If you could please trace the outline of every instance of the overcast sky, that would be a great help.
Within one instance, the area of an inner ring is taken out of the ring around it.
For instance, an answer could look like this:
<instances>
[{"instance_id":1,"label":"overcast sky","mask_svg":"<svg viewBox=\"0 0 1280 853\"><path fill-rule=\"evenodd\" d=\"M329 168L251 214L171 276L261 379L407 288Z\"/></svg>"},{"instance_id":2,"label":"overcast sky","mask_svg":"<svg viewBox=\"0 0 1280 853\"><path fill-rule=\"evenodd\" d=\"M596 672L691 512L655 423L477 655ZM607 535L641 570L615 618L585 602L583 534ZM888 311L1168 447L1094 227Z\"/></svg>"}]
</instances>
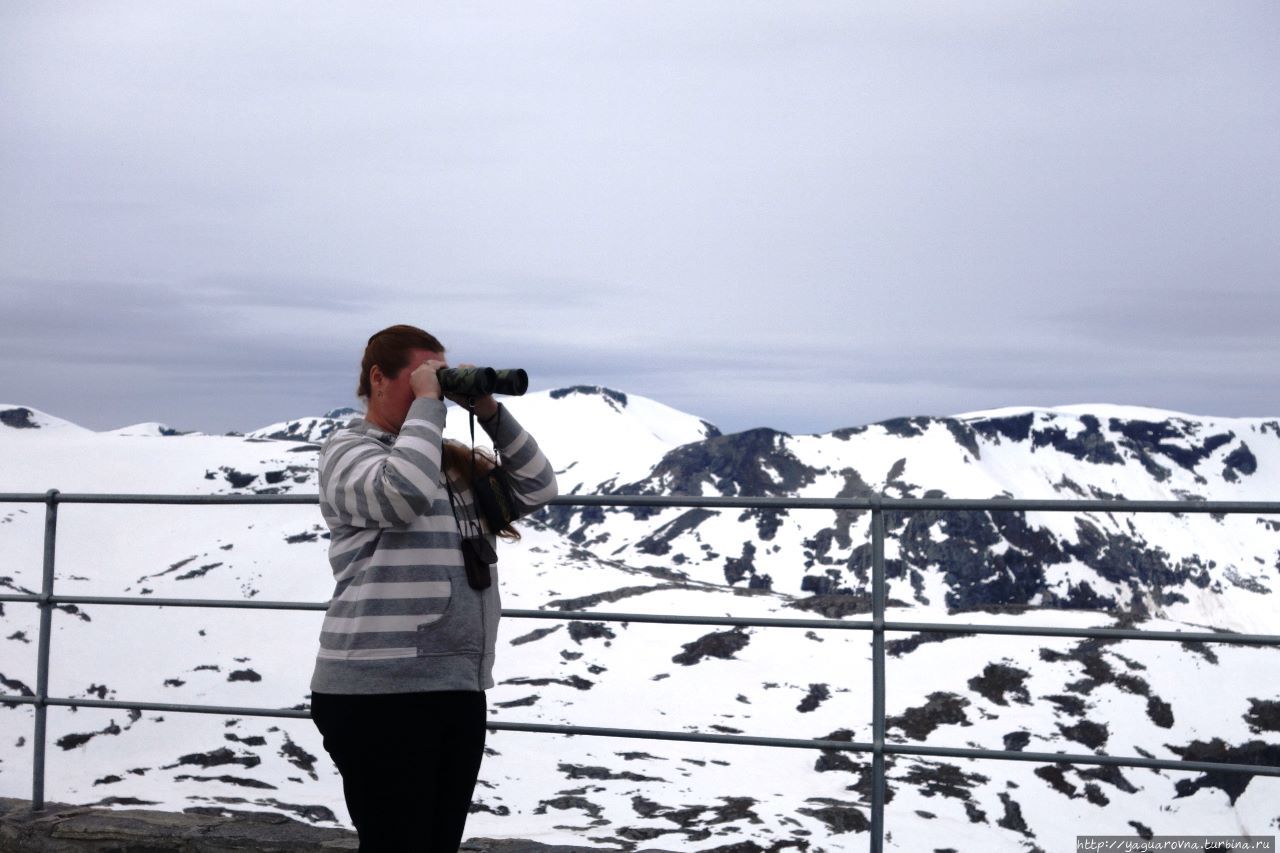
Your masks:
<instances>
[{"instance_id":1,"label":"overcast sky","mask_svg":"<svg viewBox=\"0 0 1280 853\"><path fill-rule=\"evenodd\" d=\"M951 414L996 406L1115 402L1231 416L1280 416L1280 5L1273 0L754 2L390 3L336 2L4 2L0 14L0 402L25 404L100 430L153 419L189 430L243 430L352 404L363 342L381 326L410 321L438 335L454 360L527 368L534 388L595 383L655 398L733 431L764 425L802 434L912 414Z\"/></svg>"}]
</instances>

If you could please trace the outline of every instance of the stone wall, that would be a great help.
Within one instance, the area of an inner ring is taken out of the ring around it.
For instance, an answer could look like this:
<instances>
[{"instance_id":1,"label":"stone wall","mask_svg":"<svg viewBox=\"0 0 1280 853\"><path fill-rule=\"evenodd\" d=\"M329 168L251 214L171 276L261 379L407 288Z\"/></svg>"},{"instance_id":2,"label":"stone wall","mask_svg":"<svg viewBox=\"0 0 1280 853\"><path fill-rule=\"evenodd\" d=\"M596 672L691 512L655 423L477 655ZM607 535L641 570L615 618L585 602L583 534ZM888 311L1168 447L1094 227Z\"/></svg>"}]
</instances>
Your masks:
<instances>
[{"instance_id":1,"label":"stone wall","mask_svg":"<svg viewBox=\"0 0 1280 853\"><path fill-rule=\"evenodd\" d=\"M109 809L48 803L42 812L32 812L30 801L0 798L0 853L194 853L232 853L237 850L261 853L321 853L358 850L356 835L348 830L315 827L272 812L257 812L212 808L193 808L181 813L139 809ZM602 848L552 845L516 839L492 839L474 838L464 842L460 853L597 853ZM670 853L666 851L641 850L636 853Z\"/></svg>"}]
</instances>

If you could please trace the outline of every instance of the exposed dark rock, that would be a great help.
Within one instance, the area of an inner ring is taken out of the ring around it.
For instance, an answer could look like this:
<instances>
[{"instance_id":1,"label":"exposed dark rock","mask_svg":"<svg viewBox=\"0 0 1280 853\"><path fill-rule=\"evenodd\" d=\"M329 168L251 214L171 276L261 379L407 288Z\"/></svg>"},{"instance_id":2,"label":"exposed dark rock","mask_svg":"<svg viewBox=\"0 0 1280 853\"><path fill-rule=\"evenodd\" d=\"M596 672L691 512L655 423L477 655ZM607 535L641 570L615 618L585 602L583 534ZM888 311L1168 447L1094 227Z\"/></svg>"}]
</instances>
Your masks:
<instances>
[{"instance_id":1,"label":"exposed dark rock","mask_svg":"<svg viewBox=\"0 0 1280 853\"><path fill-rule=\"evenodd\" d=\"M882 427L885 431L891 435L907 438L922 436L932 421L927 417L900 417L879 422L875 425Z\"/></svg>"},{"instance_id":2,"label":"exposed dark rock","mask_svg":"<svg viewBox=\"0 0 1280 853\"><path fill-rule=\"evenodd\" d=\"M174 578L178 581L192 579L204 576L210 571L223 565L222 561L203 565L198 568L177 576Z\"/></svg>"},{"instance_id":3,"label":"exposed dark rock","mask_svg":"<svg viewBox=\"0 0 1280 853\"><path fill-rule=\"evenodd\" d=\"M667 781L659 777L646 776L628 771L614 772L605 767L577 765L562 762L558 766L558 770L570 779L589 779L602 781L609 780L623 780L639 782L652 781Z\"/></svg>"},{"instance_id":4,"label":"exposed dark rock","mask_svg":"<svg viewBox=\"0 0 1280 853\"><path fill-rule=\"evenodd\" d=\"M635 544L636 549L644 553L659 556L667 554L671 549L670 543L679 536L696 528L704 521L717 515L716 511L698 508L688 510L672 521L664 525Z\"/></svg>"},{"instance_id":5,"label":"exposed dark rock","mask_svg":"<svg viewBox=\"0 0 1280 853\"><path fill-rule=\"evenodd\" d=\"M250 788L275 790L276 786L269 783L254 779L224 775L218 777L187 775L179 775L174 777L174 781L187 781L216 782Z\"/></svg>"},{"instance_id":6,"label":"exposed dark rock","mask_svg":"<svg viewBox=\"0 0 1280 853\"><path fill-rule=\"evenodd\" d=\"M162 769L169 769L180 766L192 765L204 768L234 764L249 768L257 766L261 763L261 759L255 755L237 755L228 748L224 747L205 753L194 753L181 756L175 764L167 765Z\"/></svg>"},{"instance_id":7,"label":"exposed dark rock","mask_svg":"<svg viewBox=\"0 0 1280 853\"><path fill-rule=\"evenodd\" d=\"M237 742L250 747L256 747L265 746L267 742L264 737L257 735L242 737L232 733L224 733L224 738L229 741Z\"/></svg>"},{"instance_id":8,"label":"exposed dark rock","mask_svg":"<svg viewBox=\"0 0 1280 853\"><path fill-rule=\"evenodd\" d=\"M863 765L850 757L849 753L833 750L823 750L816 762L814 768L816 772L844 771L849 772L859 772L863 771Z\"/></svg>"},{"instance_id":9,"label":"exposed dark rock","mask_svg":"<svg viewBox=\"0 0 1280 853\"><path fill-rule=\"evenodd\" d=\"M1057 792L1071 798L1079 797L1078 788L1065 779L1065 773L1070 770L1070 766L1063 764L1037 767L1034 774L1044 780Z\"/></svg>"},{"instance_id":10,"label":"exposed dark rock","mask_svg":"<svg viewBox=\"0 0 1280 853\"><path fill-rule=\"evenodd\" d=\"M1003 828L1018 832L1029 838L1035 838L1034 834L1028 827L1023 817L1020 805L1006 792L1000 792L999 797L1004 807L1004 815L997 821L997 825Z\"/></svg>"},{"instance_id":11,"label":"exposed dark rock","mask_svg":"<svg viewBox=\"0 0 1280 853\"><path fill-rule=\"evenodd\" d=\"M1154 836L1153 830L1149 827L1137 821L1128 821L1128 825L1132 826L1138 834L1139 837L1144 840L1152 840Z\"/></svg>"},{"instance_id":12,"label":"exposed dark rock","mask_svg":"<svg viewBox=\"0 0 1280 853\"><path fill-rule=\"evenodd\" d=\"M884 647L889 656L898 657L914 651L924 644L942 642L952 639L975 636L974 634L964 633L936 632L920 632L903 639L887 640Z\"/></svg>"},{"instance_id":13,"label":"exposed dark rock","mask_svg":"<svg viewBox=\"0 0 1280 853\"><path fill-rule=\"evenodd\" d=\"M713 657L723 659L732 659L734 655L749 643L751 636L739 627L727 631L710 633L692 642L681 645L685 651L674 656L671 661L687 666L696 664L706 657Z\"/></svg>"},{"instance_id":14,"label":"exposed dark rock","mask_svg":"<svg viewBox=\"0 0 1280 853\"><path fill-rule=\"evenodd\" d=\"M58 739L55 744L64 750L71 750L84 744L99 735L118 735L123 731L113 720L108 726L98 732L70 734Z\"/></svg>"},{"instance_id":15,"label":"exposed dark rock","mask_svg":"<svg viewBox=\"0 0 1280 853\"><path fill-rule=\"evenodd\" d=\"M1085 415L1080 418L1083 428L1073 436L1069 437L1063 428L1055 426L1047 426L1032 432L1032 447L1037 448L1049 446L1058 451L1074 458L1094 464L1123 464L1123 460L1116 447L1102 434L1099 421L1093 416Z\"/></svg>"},{"instance_id":16,"label":"exposed dark rock","mask_svg":"<svg viewBox=\"0 0 1280 853\"><path fill-rule=\"evenodd\" d=\"M722 804L711 808L712 815L704 820L706 824L710 825L740 821L746 821L751 824L759 824L764 823L751 807L758 804L757 800L747 797L720 797Z\"/></svg>"},{"instance_id":17,"label":"exposed dark rock","mask_svg":"<svg viewBox=\"0 0 1280 853\"><path fill-rule=\"evenodd\" d=\"M815 809L802 807L795 809L798 813L815 818L823 823L835 834L845 834L851 832L864 832L870 830L870 822L860 809L854 804L826 798L809 798L805 802L819 804Z\"/></svg>"},{"instance_id":18,"label":"exposed dark rock","mask_svg":"<svg viewBox=\"0 0 1280 853\"><path fill-rule=\"evenodd\" d=\"M1075 771L1080 778L1102 781L1126 793L1137 793L1139 789L1127 780L1120 767L1107 765L1089 767L1079 766L1075 767Z\"/></svg>"},{"instance_id":19,"label":"exposed dark rock","mask_svg":"<svg viewBox=\"0 0 1280 853\"><path fill-rule=\"evenodd\" d=\"M810 712L819 707L822 702L830 698L830 689L828 685L824 684L811 684L807 695L802 700L797 707L797 711L803 713Z\"/></svg>"},{"instance_id":20,"label":"exposed dark rock","mask_svg":"<svg viewBox=\"0 0 1280 853\"><path fill-rule=\"evenodd\" d=\"M570 687L580 690L588 690L595 686L593 682L576 675L572 675L566 678L539 678L519 677L502 681L501 684L510 684L526 686L545 686L553 684Z\"/></svg>"},{"instance_id":21,"label":"exposed dark rock","mask_svg":"<svg viewBox=\"0 0 1280 853\"><path fill-rule=\"evenodd\" d=\"M23 407L18 407L0 411L0 423L7 427L18 429L37 429L41 426L32 419L34 412L30 409Z\"/></svg>"},{"instance_id":22,"label":"exposed dark rock","mask_svg":"<svg viewBox=\"0 0 1280 853\"><path fill-rule=\"evenodd\" d=\"M150 801L132 797L120 797L110 796L102 799L91 805L108 807L113 806L137 806L158 805L159 803L155 801Z\"/></svg>"},{"instance_id":23,"label":"exposed dark rock","mask_svg":"<svg viewBox=\"0 0 1280 853\"><path fill-rule=\"evenodd\" d=\"M498 708L507 708L531 706L537 703L541 699L537 693L520 699L505 702L497 702L493 705Z\"/></svg>"},{"instance_id":24,"label":"exposed dark rock","mask_svg":"<svg viewBox=\"0 0 1280 853\"><path fill-rule=\"evenodd\" d=\"M753 576L757 573L753 562L757 550L753 542L744 542L741 558L727 558L724 567L724 576L728 585L734 585L749 576Z\"/></svg>"},{"instance_id":25,"label":"exposed dark rock","mask_svg":"<svg viewBox=\"0 0 1280 853\"><path fill-rule=\"evenodd\" d=\"M548 628L536 629L527 634L525 634L511 640L510 645L516 646L539 640L561 629L564 626L558 625Z\"/></svg>"},{"instance_id":26,"label":"exposed dark rock","mask_svg":"<svg viewBox=\"0 0 1280 853\"><path fill-rule=\"evenodd\" d=\"M17 694L23 696L35 696L34 691L21 680L9 678L0 672L0 683L7 691L16 691ZM21 703L13 702L3 702L3 706L7 708L15 708Z\"/></svg>"},{"instance_id":27,"label":"exposed dark rock","mask_svg":"<svg viewBox=\"0 0 1280 853\"><path fill-rule=\"evenodd\" d=\"M316 756L311 754L291 740L286 734L285 741L280 750L279 754L287 759L289 763L304 771L314 780L318 779L315 769Z\"/></svg>"},{"instance_id":28,"label":"exposed dark rock","mask_svg":"<svg viewBox=\"0 0 1280 853\"><path fill-rule=\"evenodd\" d=\"M953 693L935 692L928 695L926 705L909 709L899 716L886 717L886 729L897 728L902 730L907 737L913 740L923 740L939 726L948 724L971 725L963 709L970 705L970 701Z\"/></svg>"},{"instance_id":29,"label":"exposed dark rock","mask_svg":"<svg viewBox=\"0 0 1280 853\"><path fill-rule=\"evenodd\" d=\"M1083 718L1076 725L1068 726L1058 724L1059 731L1070 740L1080 743L1092 749L1098 749L1105 744L1109 736L1108 725L1096 723Z\"/></svg>"},{"instance_id":30,"label":"exposed dark rock","mask_svg":"<svg viewBox=\"0 0 1280 853\"><path fill-rule=\"evenodd\" d=\"M1169 703L1155 696L1149 696L1146 709L1148 716L1154 724L1162 728L1172 728L1175 721L1172 709Z\"/></svg>"},{"instance_id":31,"label":"exposed dark rock","mask_svg":"<svg viewBox=\"0 0 1280 853\"><path fill-rule=\"evenodd\" d=\"M1210 644L1201 642L1183 642L1179 644L1183 650L1200 656L1211 664L1215 665L1219 664L1219 659L1216 653Z\"/></svg>"},{"instance_id":32,"label":"exposed dark rock","mask_svg":"<svg viewBox=\"0 0 1280 853\"><path fill-rule=\"evenodd\" d=\"M1024 685L1025 680L1030 677L1030 672L1004 664L988 663L982 675L969 679L968 686L993 703L1004 706L1008 704L1004 696L1009 693L1019 704L1030 704L1030 697Z\"/></svg>"},{"instance_id":33,"label":"exposed dark rock","mask_svg":"<svg viewBox=\"0 0 1280 853\"><path fill-rule=\"evenodd\" d=\"M1257 469L1257 460L1243 440L1240 445L1225 458L1224 463L1223 478L1233 482L1237 480L1239 475L1253 475Z\"/></svg>"},{"instance_id":34,"label":"exposed dark rock","mask_svg":"<svg viewBox=\"0 0 1280 853\"><path fill-rule=\"evenodd\" d=\"M926 797L938 796L965 801L971 800L971 791L989 782L991 778L977 773L966 773L957 766L949 763L937 763L918 759L900 779L894 779L894 784L904 784Z\"/></svg>"},{"instance_id":35,"label":"exposed dark rock","mask_svg":"<svg viewBox=\"0 0 1280 853\"><path fill-rule=\"evenodd\" d=\"M1004 743L1004 749L1008 751L1023 751L1029 743L1031 738L1030 732L1024 731L1019 731L1006 734L1003 739Z\"/></svg>"},{"instance_id":36,"label":"exposed dark rock","mask_svg":"<svg viewBox=\"0 0 1280 853\"><path fill-rule=\"evenodd\" d=\"M1151 597L1162 605L1187 600L1175 591L1189 582L1202 588L1209 584L1208 571L1194 558L1183 560L1176 568L1169 564L1169 553L1137 536L1125 536L1103 531L1087 519L1077 518L1078 542L1064 544L1065 553L1083 563L1104 579L1131 590L1129 601L1114 601L1106 597L1090 596L1092 600L1106 609L1122 607L1135 618L1146 618L1152 615L1146 601Z\"/></svg>"},{"instance_id":37,"label":"exposed dark rock","mask_svg":"<svg viewBox=\"0 0 1280 853\"><path fill-rule=\"evenodd\" d=\"M715 492L731 496L790 496L814 481L817 472L797 460L785 446L786 433L760 428L739 433L714 437L675 448L666 454L646 480L620 488L619 494L645 494L661 492L667 494L702 495L707 484Z\"/></svg>"},{"instance_id":38,"label":"exposed dark rock","mask_svg":"<svg viewBox=\"0 0 1280 853\"><path fill-rule=\"evenodd\" d=\"M575 394L593 397L601 397L617 411L627 407L628 399L625 393L601 386L578 385L553 390L549 392L551 399L561 399Z\"/></svg>"},{"instance_id":39,"label":"exposed dark rock","mask_svg":"<svg viewBox=\"0 0 1280 853\"><path fill-rule=\"evenodd\" d=\"M235 670L228 675L227 681L232 682L242 681L251 682L258 682L262 680L262 677L252 669Z\"/></svg>"},{"instance_id":40,"label":"exposed dark rock","mask_svg":"<svg viewBox=\"0 0 1280 853\"><path fill-rule=\"evenodd\" d=\"M738 522L745 522L755 518L758 537L762 541L772 541L783 521L788 515L787 510L759 509L745 509L738 518Z\"/></svg>"},{"instance_id":41,"label":"exposed dark rock","mask_svg":"<svg viewBox=\"0 0 1280 853\"><path fill-rule=\"evenodd\" d=\"M305 531L300 533L286 536L285 540L287 544L297 544L317 541L318 536L317 532L311 531Z\"/></svg>"},{"instance_id":42,"label":"exposed dark rock","mask_svg":"<svg viewBox=\"0 0 1280 853\"><path fill-rule=\"evenodd\" d=\"M1280 765L1280 744L1254 740L1237 746L1232 746L1217 738L1207 742L1197 740L1183 747L1169 745L1165 746L1186 761L1196 761L1266 765L1275 766ZM1219 772L1215 771L1203 774L1194 780L1181 778L1176 784L1177 797L1190 796L1202 788L1216 787L1224 791L1233 805L1254 778L1253 774L1237 772Z\"/></svg>"},{"instance_id":43,"label":"exposed dark rock","mask_svg":"<svg viewBox=\"0 0 1280 853\"><path fill-rule=\"evenodd\" d=\"M491 814L501 817L509 816L511 812L508 806L502 805L497 806L496 808L478 800L473 800L469 807L468 814L473 814L482 812ZM463 851L469 848L462 847Z\"/></svg>"},{"instance_id":44,"label":"exposed dark rock","mask_svg":"<svg viewBox=\"0 0 1280 853\"><path fill-rule=\"evenodd\" d=\"M225 480L235 489L241 489L246 488L250 485L257 479L257 475L244 473L229 467L224 466L218 469L222 472Z\"/></svg>"},{"instance_id":45,"label":"exposed dark rock","mask_svg":"<svg viewBox=\"0 0 1280 853\"><path fill-rule=\"evenodd\" d=\"M946 604L952 612L974 610L990 605L1025 604L1038 597L1052 598L1044 583L1045 566L1067 561L1053 538L1043 531L1031 531L1020 514L947 511L922 511L910 513L898 538L903 562L923 570L941 571L947 586ZM1004 541L1013 546L1004 553L992 554L992 548ZM941 537L934 539L935 528Z\"/></svg>"},{"instance_id":46,"label":"exposed dark rock","mask_svg":"<svg viewBox=\"0 0 1280 853\"><path fill-rule=\"evenodd\" d=\"M1078 696L1062 695L1051 695L1042 697L1055 705L1061 711L1072 716L1081 717L1085 714L1086 706L1084 700Z\"/></svg>"},{"instance_id":47,"label":"exposed dark rock","mask_svg":"<svg viewBox=\"0 0 1280 853\"><path fill-rule=\"evenodd\" d=\"M941 422L953 436L959 445L965 449L976 459L981 459L981 452L976 440L975 430L971 424L951 418L942 418Z\"/></svg>"},{"instance_id":48,"label":"exposed dark rock","mask_svg":"<svg viewBox=\"0 0 1280 853\"><path fill-rule=\"evenodd\" d=\"M1084 795L1087 801L1094 805L1102 807L1108 805L1110 801L1103 793L1099 786L1092 783L1085 784L1085 791Z\"/></svg>"},{"instance_id":49,"label":"exposed dark rock","mask_svg":"<svg viewBox=\"0 0 1280 853\"><path fill-rule=\"evenodd\" d=\"M999 443L999 437L1003 437L1015 442L1023 442L1029 438L1034 420L1034 413L1030 412L1026 414L1006 417L977 419L969 422L969 426L978 434Z\"/></svg>"},{"instance_id":50,"label":"exposed dark rock","mask_svg":"<svg viewBox=\"0 0 1280 853\"><path fill-rule=\"evenodd\" d=\"M549 807L559 810L580 810L584 812L590 817L599 819L602 808L581 796L561 796L541 801L532 813L537 815L546 814Z\"/></svg>"},{"instance_id":51,"label":"exposed dark rock","mask_svg":"<svg viewBox=\"0 0 1280 853\"><path fill-rule=\"evenodd\" d=\"M805 611L818 613L826 618L840 619L846 616L870 613L872 609L871 594L862 592L846 594L820 594L786 603L786 606ZM896 601L893 603L901 606L903 602ZM810 581L811 577L805 577L804 581Z\"/></svg>"},{"instance_id":52,"label":"exposed dark rock","mask_svg":"<svg viewBox=\"0 0 1280 853\"><path fill-rule=\"evenodd\" d=\"M1264 731L1271 731L1280 732L1280 701L1249 698L1250 710L1244 715L1244 719L1252 733L1258 734Z\"/></svg>"},{"instance_id":53,"label":"exposed dark rock","mask_svg":"<svg viewBox=\"0 0 1280 853\"><path fill-rule=\"evenodd\" d=\"M1194 431L1187 422L1175 419L1158 422L1135 420L1128 421L1112 418L1108 424L1113 432L1120 432L1124 437L1119 444L1133 451L1148 471L1158 479L1165 479L1156 472L1163 469L1152 459L1158 453L1186 470L1193 471L1197 465L1216 450L1232 441L1235 436L1231 433L1214 435L1206 439L1200 446L1196 446ZM1187 448L1178 442L1185 442L1193 445Z\"/></svg>"},{"instance_id":54,"label":"exposed dark rock","mask_svg":"<svg viewBox=\"0 0 1280 853\"><path fill-rule=\"evenodd\" d=\"M603 623L593 622L583 622L573 621L568 624L569 635L575 643L581 644L583 640L592 639L602 639L609 640L615 638L613 631Z\"/></svg>"}]
</instances>

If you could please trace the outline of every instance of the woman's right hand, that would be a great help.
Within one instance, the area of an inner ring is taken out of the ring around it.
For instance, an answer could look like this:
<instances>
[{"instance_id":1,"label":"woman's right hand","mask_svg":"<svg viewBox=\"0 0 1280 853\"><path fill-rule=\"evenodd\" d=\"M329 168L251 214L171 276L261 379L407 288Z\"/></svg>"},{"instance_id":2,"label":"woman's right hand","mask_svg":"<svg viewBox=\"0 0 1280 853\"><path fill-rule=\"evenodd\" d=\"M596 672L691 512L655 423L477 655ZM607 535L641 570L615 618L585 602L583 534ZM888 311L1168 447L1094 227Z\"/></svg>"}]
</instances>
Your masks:
<instances>
[{"instance_id":1,"label":"woman's right hand","mask_svg":"<svg viewBox=\"0 0 1280 853\"><path fill-rule=\"evenodd\" d=\"M410 375L410 384L416 398L428 397L436 399L442 399L442 392L437 374L438 370L448 366L446 362L440 361L428 360L417 367Z\"/></svg>"}]
</instances>

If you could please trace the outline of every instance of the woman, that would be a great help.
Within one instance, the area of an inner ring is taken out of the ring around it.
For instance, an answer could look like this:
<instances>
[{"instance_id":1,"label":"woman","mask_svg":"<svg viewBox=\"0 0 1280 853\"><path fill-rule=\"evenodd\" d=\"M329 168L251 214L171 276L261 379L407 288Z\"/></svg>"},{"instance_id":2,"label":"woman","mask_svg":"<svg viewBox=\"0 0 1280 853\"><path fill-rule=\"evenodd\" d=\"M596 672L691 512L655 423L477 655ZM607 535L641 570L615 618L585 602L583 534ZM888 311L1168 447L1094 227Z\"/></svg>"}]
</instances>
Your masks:
<instances>
[{"instance_id":1,"label":"woman","mask_svg":"<svg viewBox=\"0 0 1280 853\"><path fill-rule=\"evenodd\" d=\"M332 434L319 454L320 507L331 532L330 560L337 584L326 615L312 681L312 716L343 779L345 798L364 853L379 851L458 851L485 741L485 690L494 684L491 673L500 608L496 572L486 589L465 568L462 537L478 535L492 549L495 532L476 511L469 486L473 460L481 471L495 462L442 438L446 410L436 370L447 366L441 342L421 329L399 324L370 337L363 359L358 394L367 401L367 415ZM497 449L523 513L532 511L556 495L555 474L535 442L491 395L467 402Z\"/></svg>"}]
</instances>

